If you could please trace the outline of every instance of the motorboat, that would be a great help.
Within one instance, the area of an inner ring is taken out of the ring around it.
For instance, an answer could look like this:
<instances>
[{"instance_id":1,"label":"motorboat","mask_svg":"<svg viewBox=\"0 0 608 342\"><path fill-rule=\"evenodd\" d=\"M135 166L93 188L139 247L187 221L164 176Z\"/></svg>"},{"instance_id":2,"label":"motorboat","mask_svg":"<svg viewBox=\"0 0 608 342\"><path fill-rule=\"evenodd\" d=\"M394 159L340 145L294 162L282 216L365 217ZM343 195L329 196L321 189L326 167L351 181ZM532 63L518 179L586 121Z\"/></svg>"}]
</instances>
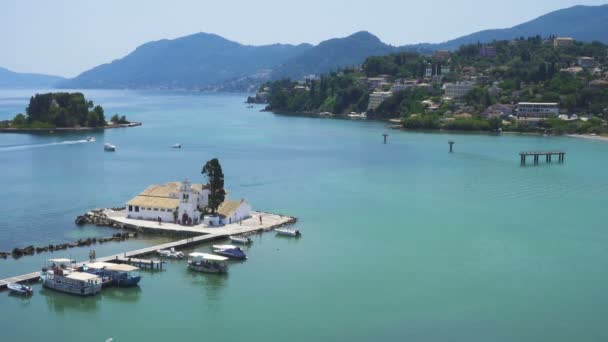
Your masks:
<instances>
[{"instance_id":1,"label":"motorboat","mask_svg":"<svg viewBox=\"0 0 608 342\"><path fill-rule=\"evenodd\" d=\"M86 138L86 141L89 142L95 142L96 140L96 138L92 136L90 136Z\"/></svg>"},{"instance_id":2,"label":"motorboat","mask_svg":"<svg viewBox=\"0 0 608 342\"><path fill-rule=\"evenodd\" d=\"M189 254L188 265L189 268L195 271L203 272L208 273L226 273L228 268L227 259L229 258L221 256L212 254L195 252Z\"/></svg>"},{"instance_id":3,"label":"motorboat","mask_svg":"<svg viewBox=\"0 0 608 342\"><path fill-rule=\"evenodd\" d=\"M299 230L290 228L278 228L274 230L276 231L278 235L288 236L297 237L301 236L301 234Z\"/></svg>"},{"instance_id":4,"label":"motorboat","mask_svg":"<svg viewBox=\"0 0 608 342\"><path fill-rule=\"evenodd\" d=\"M21 295L29 295L33 293L33 291L31 287L17 283L11 283L7 285L7 288L13 293Z\"/></svg>"},{"instance_id":5,"label":"motorboat","mask_svg":"<svg viewBox=\"0 0 608 342\"><path fill-rule=\"evenodd\" d=\"M157 250L158 254L164 257L177 259L181 259L185 257L184 253L180 251L176 251L173 247L168 250Z\"/></svg>"},{"instance_id":6,"label":"motorboat","mask_svg":"<svg viewBox=\"0 0 608 342\"><path fill-rule=\"evenodd\" d=\"M247 259L247 255L243 252L241 248L233 245L213 245L212 247L215 254L216 254L230 258L239 259Z\"/></svg>"},{"instance_id":7,"label":"motorboat","mask_svg":"<svg viewBox=\"0 0 608 342\"><path fill-rule=\"evenodd\" d=\"M104 146L104 151L113 152L116 150L116 146L109 143L105 143Z\"/></svg>"},{"instance_id":8,"label":"motorboat","mask_svg":"<svg viewBox=\"0 0 608 342\"><path fill-rule=\"evenodd\" d=\"M50 269L55 268L66 269L70 268L74 268L75 260L67 258L55 258L51 259L48 259L46 264L42 269L43 273Z\"/></svg>"},{"instance_id":9,"label":"motorboat","mask_svg":"<svg viewBox=\"0 0 608 342\"><path fill-rule=\"evenodd\" d=\"M172 148L176 148L178 149L182 147L183 146L179 143L175 143L177 144L172 145Z\"/></svg>"},{"instance_id":10,"label":"motorboat","mask_svg":"<svg viewBox=\"0 0 608 342\"><path fill-rule=\"evenodd\" d=\"M254 108L254 106L252 105L248 105L247 108Z\"/></svg>"},{"instance_id":11,"label":"motorboat","mask_svg":"<svg viewBox=\"0 0 608 342\"><path fill-rule=\"evenodd\" d=\"M234 236L229 236L229 238L233 243L245 245L253 243L253 241L252 239L248 237Z\"/></svg>"},{"instance_id":12,"label":"motorboat","mask_svg":"<svg viewBox=\"0 0 608 342\"><path fill-rule=\"evenodd\" d=\"M108 283L114 286L124 287L137 286L141 279L141 275L138 274L139 268L137 267L125 264L118 264L103 262L95 262L87 264L83 267L83 271L100 276L102 279L106 278L108 279Z\"/></svg>"},{"instance_id":13,"label":"motorboat","mask_svg":"<svg viewBox=\"0 0 608 342\"><path fill-rule=\"evenodd\" d=\"M86 296L98 294L101 290L102 286L102 278L94 274L83 272L79 272L72 268L59 268L55 267L46 271L43 276L43 286L54 290L75 295Z\"/></svg>"}]
</instances>

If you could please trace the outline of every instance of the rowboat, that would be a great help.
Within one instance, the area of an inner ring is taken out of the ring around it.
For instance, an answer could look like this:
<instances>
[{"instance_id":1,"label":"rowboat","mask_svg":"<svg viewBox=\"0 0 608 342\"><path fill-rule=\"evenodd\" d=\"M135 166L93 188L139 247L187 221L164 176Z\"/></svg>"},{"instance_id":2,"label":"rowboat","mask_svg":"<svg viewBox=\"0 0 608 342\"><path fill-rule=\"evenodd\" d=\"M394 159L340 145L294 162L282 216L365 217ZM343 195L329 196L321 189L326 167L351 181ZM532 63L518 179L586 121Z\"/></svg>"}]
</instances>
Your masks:
<instances>
[{"instance_id":1,"label":"rowboat","mask_svg":"<svg viewBox=\"0 0 608 342\"><path fill-rule=\"evenodd\" d=\"M301 235L300 231L296 229L286 228L278 228L274 230L276 231L278 235L288 236L297 237L301 236Z\"/></svg>"},{"instance_id":2,"label":"rowboat","mask_svg":"<svg viewBox=\"0 0 608 342\"><path fill-rule=\"evenodd\" d=\"M251 238L247 237L235 236L229 236L229 238L233 243L247 245L245 244L250 244L253 242Z\"/></svg>"}]
</instances>

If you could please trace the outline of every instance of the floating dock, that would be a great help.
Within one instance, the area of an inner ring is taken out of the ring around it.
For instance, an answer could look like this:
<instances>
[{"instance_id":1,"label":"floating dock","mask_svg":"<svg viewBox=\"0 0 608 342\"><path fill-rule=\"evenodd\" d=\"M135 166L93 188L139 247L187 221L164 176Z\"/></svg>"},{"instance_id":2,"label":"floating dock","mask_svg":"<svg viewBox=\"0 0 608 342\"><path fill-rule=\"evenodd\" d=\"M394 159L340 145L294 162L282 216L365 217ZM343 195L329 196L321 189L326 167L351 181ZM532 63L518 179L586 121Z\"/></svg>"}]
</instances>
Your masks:
<instances>
[{"instance_id":1,"label":"floating dock","mask_svg":"<svg viewBox=\"0 0 608 342\"><path fill-rule=\"evenodd\" d=\"M140 259L136 258L154 253L158 250L174 248L176 249L198 245L203 243L227 238L232 235L239 235L267 231L296 223L297 219L293 217L261 212L253 212L253 216L240 222L218 227L211 227L183 226L175 224L164 223L160 225L153 221L131 220L117 215L113 216L108 215L109 219L126 225L125 229L131 229L153 233L181 234L189 237L175 241L154 246L139 249L128 252L97 258L96 261L103 262L130 263L141 268L152 267L162 269L163 261ZM4 290L9 283L25 283L39 280L42 272L34 272L14 277L0 280L0 290ZM75 263L81 265L91 262L88 260ZM139 267L138 262L145 267Z\"/></svg>"}]
</instances>

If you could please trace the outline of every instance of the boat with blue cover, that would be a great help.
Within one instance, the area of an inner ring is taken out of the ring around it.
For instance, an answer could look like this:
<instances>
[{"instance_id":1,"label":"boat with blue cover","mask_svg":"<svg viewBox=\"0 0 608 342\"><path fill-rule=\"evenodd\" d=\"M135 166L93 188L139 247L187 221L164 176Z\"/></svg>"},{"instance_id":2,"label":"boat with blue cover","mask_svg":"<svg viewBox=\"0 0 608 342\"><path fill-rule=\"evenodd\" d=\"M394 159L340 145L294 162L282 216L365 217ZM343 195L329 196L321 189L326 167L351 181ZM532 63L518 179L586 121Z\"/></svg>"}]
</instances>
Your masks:
<instances>
[{"instance_id":1,"label":"boat with blue cover","mask_svg":"<svg viewBox=\"0 0 608 342\"><path fill-rule=\"evenodd\" d=\"M232 245L212 245L214 253L223 256L230 258L239 259L247 259L246 255L240 247Z\"/></svg>"},{"instance_id":2,"label":"boat with blue cover","mask_svg":"<svg viewBox=\"0 0 608 342\"><path fill-rule=\"evenodd\" d=\"M134 266L123 264L118 264L103 262L95 262L87 264L83 268L83 270L88 273L97 275L104 279L108 279L110 284L114 286L126 287L137 286L141 279L141 275L138 274L139 268Z\"/></svg>"}]
</instances>

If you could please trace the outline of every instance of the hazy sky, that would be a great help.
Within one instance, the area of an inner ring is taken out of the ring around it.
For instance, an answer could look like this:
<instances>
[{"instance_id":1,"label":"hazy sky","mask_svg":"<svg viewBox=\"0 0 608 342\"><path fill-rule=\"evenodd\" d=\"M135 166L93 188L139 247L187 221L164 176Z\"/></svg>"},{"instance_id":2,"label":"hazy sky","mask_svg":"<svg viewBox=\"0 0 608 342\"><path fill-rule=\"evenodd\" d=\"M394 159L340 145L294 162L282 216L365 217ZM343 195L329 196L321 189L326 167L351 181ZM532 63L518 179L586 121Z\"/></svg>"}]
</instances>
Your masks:
<instances>
[{"instance_id":1,"label":"hazy sky","mask_svg":"<svg viewBox=\"0 0 608 342\"><path fill-rule=\"evenodd\" d=\"M91 67L123 57L142 43L165 38L174 38L202 31L218 34L241 43L258 45L278 42L285 43L316 43L329 38L345 36L360 30L370 31L386 43L397 45L421 42L440 42L484 29L510 27L554 10L579 4L592 5L604 4L608 0L499 0L445 0L423 1L395 0L301 0L297 1L279 0L249 0L245 1L217 0L173 0L169 1L149 0L142 1L126 0L2 0L0 4L0 66L16 71L53 74L72 77Z\"/></svg>"}]
</instances>

